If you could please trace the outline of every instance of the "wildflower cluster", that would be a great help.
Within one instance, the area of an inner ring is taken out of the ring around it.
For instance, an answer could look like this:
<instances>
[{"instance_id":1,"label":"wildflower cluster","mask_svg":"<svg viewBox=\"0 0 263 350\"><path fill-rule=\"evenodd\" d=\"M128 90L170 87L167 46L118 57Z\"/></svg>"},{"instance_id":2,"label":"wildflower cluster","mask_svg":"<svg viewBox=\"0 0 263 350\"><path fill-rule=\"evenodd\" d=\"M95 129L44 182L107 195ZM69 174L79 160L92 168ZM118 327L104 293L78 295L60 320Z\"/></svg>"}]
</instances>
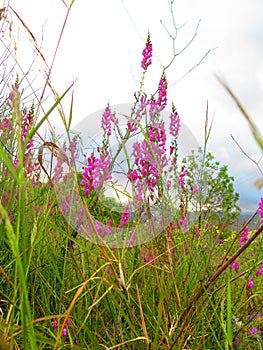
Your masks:
<instances>
[{"instance_id":1,"label":"wildflower cluster","mask_svg":"<svg viewBox=\"0 0 263 350\"><path fill-rule=\"evenodd\" d=\"M58 331L58 329L60 325L60 319L59 321L57 317L56 320L52 322L53 333L54 331L55 335ZM70 323L70 321L68 318L66 321L66 325L62 330L62 335L65 339L68 333L67 328L67 327Z\"/></svg>"},{"instance_id":2,"label":"wildflower cluster","mask_svg":"<svg viewBox=\"0 0 263 350\"><path fill-rule=\"evenodd\" d=\"M87 160L88 164L84 169L83 173L82 174L82 181L79 183L84 186L84 192L86 196L88 196L92 190L97 189L103 185L104 181L111 179L111 175L110 168L111 160L109 156L110 155L101 154L100 157L96 158L94 154L94 152L92 152L92 153L88 158Z\"/></svg>"},{"instance_id":3,"label":"wildflower cluster","mask_svg":"<svg viewBox=\"0 0 263 350\"><path fill-rule=\"evenodd\" d=\"M174 137L175 139L178 136L180 128L180 119L179 115L175 109L170 115L170 124L169 129L170 135Z\"/></svg>"},{"instance_id":4,"label":"wildflower cluster","mask_svg":"<svg viewBox=\"0 0 263 350\"><path fill-rule=\"evenodd\" d=\"M157 107L158 105L161 111L162 110L166 107L167 103L167 80L165 75L164 72L159 82L158 93L158 98L156 103Z\"/></svg>"},{"instance_id":5,"label":"wildflower cluster","mask_svg":"<svg viewBox=\"0 0 263 350\"><path fill-rule=\"evenodd\" d=\"M244 245L244 244L248 239L248 233L249 235L248 227L245 228L245 229L240 232L240 238L238 246L240 247Z\"/></svg>"},{"instance_id":6,"label":"wildflower cluster","mask_svg":"<svg viewBox=\"0 0 263 350\"><path fill-rule=\"evenodd\" d=\"M167 91L168 85L165 73L160 78L156 95L149 98L145 92L141 90L135 94L136 102L130 116L127 117L125 132L121 131L116 113L107 105L101 117L101 126L103 133L103 141L102 148L98 147L96 156L94 149L88 156L82 171L80 184L86 197L90 199L92 191L97 189L104 190L105 181L113 180L107 184L114 183L112 175L115 160L110 149L112 132L113 128L118 127L116 135L120 137L119 146L124 147L127 140L139 134L144 138L142 140L138 138L132 143L130 158L122 168L128 188L133 192L129 198L129 207L125 205L122 211L119 222L116 227L118 232L128 227L131 220L145 221L145 216L150 217L146 212L146 207L155 202L159 205L158 211L162 207L161 200L168 201L164 194L173 187L175 182L183 187L183 178L187 175L186 171L181 173L177 182L177 175L170 169L174 169L177 161L177 139L180 127L180 118L173 105L169 122L168 129L172 142L169 149L166 126L161 113L167 107ZM148 35L141 65L145 72L152 62L152 43ZM95 219L95 227L99 236L104 237L112 232L113 222L102 224ZM84 223L87 236L92 232L91 223ZM136 240L133 234L132 241ZM169 211L168 217L172 214Z\"/></svg>"},{"instance_id":7,"label":"wildflower cluster","mask_svg":"<svg viewBox=\"0 0 263 350\"><path fill-rule=\"evenodd\" d=\"M116 125L118 124L118 120L115 115L116 114L112 112L109 106L107 106L102 116L101 125L102 129L107 137L108 137L111 135L112 131L112 125Z\"/></svg>"},{"instance_id":8,"label":"wildflower cluster","mask_svg":"<svg viewBox=\"0 0 263 350\"><path fill-rule=\"evenodd\" d=\"M147 131L146 139L141 142L134 142L133 147L132 155L134 158L134 168L128 170L128 178L133 184L136 192L135 196L136 200L141 201L143 200L143 193L149 190L151 194L150 196L153 200L153 193L158 184L158 181L168 163L166 151L166 136L164 122L162 121L155 120L155 118L151 118ZM158 191L158 195L160 195L160 191Z\"/></svg>"},{"instance_id":9,"label":"wildflower cluster","mask_svg":"<svg viewBox=\"0 0 263 350\"><path fill-rule=\"evenodd\" d=\"M231 266L237 273L238 271L240 267L240 266L237 260L235 260L232 264Z\"/></svg>"},{"instance_id":10,"label":"wildflower cluster","mask_svg":"<svg viewBox=\"0 0 263 350\"><path fill-rule=\"evenodd\" d=\"M35 141L27 138L34 124L34 111L33 106L30 110L23 108L17 116L15 111L19 111L20 105L20 98L19 85L17 84L12 86L12 90L10 93L6 102L6 108L4 116L0 120L0 137L10 157L14 168L16 169L18 164L17 143L20 142L24 150L23 159L24 176L32 181L33 188L37 185L41 186L40 179L40 166L38 162L34 160L34 155ZM20 117L19 121L15 120ZM20 140L16 139L20 136Z\"/></svg>"}]
</instances>

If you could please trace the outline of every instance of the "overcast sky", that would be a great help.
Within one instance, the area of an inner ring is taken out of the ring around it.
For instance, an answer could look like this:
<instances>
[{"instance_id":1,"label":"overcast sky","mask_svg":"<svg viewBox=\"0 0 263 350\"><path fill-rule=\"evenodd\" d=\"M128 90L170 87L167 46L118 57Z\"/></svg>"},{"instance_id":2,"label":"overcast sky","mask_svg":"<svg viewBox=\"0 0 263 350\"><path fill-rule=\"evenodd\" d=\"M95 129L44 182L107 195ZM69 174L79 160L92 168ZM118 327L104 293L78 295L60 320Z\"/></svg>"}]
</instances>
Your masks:
<instances>
[{"instance_id":1,"label":"overcast sky","mask_svg":"<svg viewBox=\"0 0 263 350\"><path fill-rule=\"evenodd\" d=\"M230 137L231 133L238 143L255 162L260 161L261 153L259 148L251 135L248 125L228 95L215 78L215 74L222 75L242 102L259 127L263 126L263 0L175 0L173 7L175 23L178 29L174 47L178 54L192 38L200 21L196 36L190 46L181 54L177 56L173 64L167 71L167 77L169 88L169 103L173 101L183 121L192 131L200 144L203 145L204 127L207 100L209 105L209 115L210 121L214 118L211 136L207 148L221 161L229 166L229 171L235 178L236 189L241 195L240 204L243 209L255 211L262 193L252 183L261 176L255 164L242 153ZM142 71L140 67L141 55L149 31L152 39L154 56L153 63L148 73L146 88L149 94L155 90L163 68L169 63L173 55L173 43L167 32L174 36L175 32L169 8L169 2L165 0L108 0L92 1L75 0L62 39L52 72L52 83L60 93L75 79L73 126L90 114L104 107L107 103L114 104L128 103L133 101L133 93L138 90ZM20 15L36 37L49 64L51 63L66 12L66 8L61 0L33 0L13 1L9 2ZM30 51L24 50L20 53L25 65L30 65ZM204 62L182 79L185 74L194 67L209 50L211 51ZM23 34L18 35L22 44L24 38ZM263 169L263 160L260 164Z\"/></svg>"}]
</instances>

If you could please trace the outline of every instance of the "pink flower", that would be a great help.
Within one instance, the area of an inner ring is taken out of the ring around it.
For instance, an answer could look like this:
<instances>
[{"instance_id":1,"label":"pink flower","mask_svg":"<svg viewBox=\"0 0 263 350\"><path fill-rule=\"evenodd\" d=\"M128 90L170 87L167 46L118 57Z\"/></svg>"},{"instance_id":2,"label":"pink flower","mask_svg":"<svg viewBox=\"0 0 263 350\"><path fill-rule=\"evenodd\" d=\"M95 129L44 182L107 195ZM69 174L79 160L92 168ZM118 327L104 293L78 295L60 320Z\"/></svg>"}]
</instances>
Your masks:
<instances>
[{"instance_id":1,"label":"pink flower","mask_svg":"<svg viewBox=\"0 0 263 350\"><path fill-rule=\"evenodd\" d=\"M263 274L263 262L260 267L256 272L256 276L260 276L258 275Z\"/></svg>"},{"instance_id":2,"label":"pink flower","mask_svg":"<svg viewBox=\"0 0 263 350\"><path fill-rule=\"evenodd\" d=\"M169 131L171 136L176 137L178 135L180 127L180 118L175 109L172 114L171 112L170 118L170 122ZM174 105L173 108L174 110Z\"/></svg>"},{"instance_id":3,"label":"pink flower","mask_svg":"<svg viewBox=\"0 0 263 350\"><path fill-rule=\"evenodd\" d=\"M235 260L231 266L234 270L235 269L236 272L238 272L240 266L237 260Z\"/></svg>"},{"instance_id":4,"label":"pink flower","mask_svg":"<svg viewBox=\"0 0 263 350\"><path fill-rule=\"evenodd\" d=\"M172 184L171 180L168 180L166 184L168 190L169 189L170 189Z\"/></svg>"},{"instance_id":5,"label":"pink flower","mask_svg":"<svg viewBox=\"0 0 263 350\"><path fill-rule=\"evenodd\" d=\"M254 283L253 280L253 279L254 278L250 277L249 276L246 288L248 290L256 285Z\"/></svg>"},{"instance_id":6,"label":"pink flower","mask_svg":"<svg viewBox=\"0 0 263 350\"><path fill-rule=\"evenodd\" d=\"M187 218L185 214L179 219L179 222L182 227L183 226L187 223Z\"/></svg>"},{"instance_id":7,"label":"pink flower","mask_svg":"<svg viewBox=\"0 0 263 350\"><path fill-rule=\"evenodd\" d=\"M184 176L185 178L188 174L187 175L187 170L183 167L182 168L182 172L179 174L178 178L178 182L180 187L183 188L185 184L184 180Z\"/></svg>"},{"instance_id":8,"label":"pink flower","mask_svg":"<svg viewBox=\"0 0 263 350\"><path fill-rule=\"evenodd\" d=\"M259 204L258 203L259 208L257 212L260 217L260 224L263 220L263 197L262 197Z\"/></svg>"},{"instance_id":9,"label":"pink flower","mask_svg":"<svg viewBox=\"0 0 263 350\"><path fill-rule=\"evenodd\" d=\"M149 263L149 262L153 265L155 265L154 257L151 251L149 250L147 253L147 255L143 250L142 255L142 256L144 263Z\"/></svg>"},{"instance_id":10,"label":"pink flower","mask_svg":"<svg viewBox=\"0 0 263 350\"><path fill-rule=\"evenodd\" d=\"M136 169L132 170L130 168L127 174L127 178L132 182L135 182L138 178L139 180L139 176L138 173Z\"/></svg>"},{"instance_id":11,"label":"pink flower","mask_svg":"<svg viewBox=\"0 0 263 350\"><path fill-rule=\"evenodd\" d=\"M165 145L166 139L165 127L164 122L160 122L152 125L149 125L148 130L148 135L149 139L151 142L160 143L161 148L162 147Z\"/></svg>"},{"instance_id":12,"label":"pink flower","mask_svg":"<svg viewBox=\"0 0 263 350\"><path fill-rule=\"evenodd\" d=\"M245 228L242 232L241 230L240 237L240 241L238 245L240 247L244 245L244 244L248 239L248 228Z\"/></svg>"},{"instance_id":13,"label":"pink flower","mask_svg":"<svg viewBox=\"0 0 263 350\"><path fill-rule=\"evenodd\" d=\"M58 320L56 317L56 320L51 323L55 333L57 330L58 324Z\"/></svg>"},{"instance_id":14,"label":"pink flower","mask_svg":"<svg viewBox=\"0 0 263 350\"><path fill-rule=\"evenodd\" d=\"M260 330L255 327L252 327L252 328L248 330L248 335L260 334L262 332Z\"/></svg>"},{"instance_id":15,"label":"pink flower","mask_svg":"<svg viewBox=\"0 0 263 350\"><path fill-rule=\"evenodd\" d=\"M79 183L84 186L84 193L85 193L87 197L91 191L98 188L103 185L103 182L112 178L111 173L109 167L111 163L110 157L103 154L101 154L99 158L95 157L93 151L92 153L88 159L88 166L84 168L84 170L82 174L82 181Z\"/></svg>"},{"instance_id":16,"label":"pink flower","mask_svg":"<svg viewBox=\"0 0 263 350\"><path fill-rule=\"evenodd\" d=\"M159 107L160 105L161 110L165 108L167 104L167 80L165 74L163 74L161 78L159 83L158 94L158 99L156 103Z\"/></svg>"},{"instance_id":17,"label":"pink flower","mask_svg":"<svg viewBox=\"0 0 263 350\"><path fill-rule=\"evenodd\" d=\"M146 45L142 53L143 57L143 59L141 63L141 67L146 71L148 67L149 66L150 66L152 62L151 57L152 59L152 44L150 38L150 34L148 34L148 36L147 40Z\"/></svg>"},{"instance_id":18,"label":"pink flower","mask_svg":"<svg viewBox=\"0 0 263 350\"><path fill-rule=\"evenodd\" d=\"M119 228L121 228L126 225L128 225L130 217L130 209L127 207L125 207L122 213L122 215L120 221Z\"/></svg>"},{"instance_id":19,"label":"pink flower","mask_svg":"<svg viewBox=\"0 0 263 350\"><path fill-rule=\"evenodd\" d=\"M197 192L198 193L199 190L197 185L195 183L192 189L192 193L194 196Z\"/></svg>"},{"instance_id":20,"label":"pink flower","mask_svg":"<svg viewBox=\"0 0 263 350\"><path fill-rule=\"evenodd\" d=\"M111 134L111 127L112 123L117 124L118 124L118 120L115 115L115 113L112 113L112 112L109 106L107 106L102 116L102 119L101 124L102 128L107 135L108 136L112 135Z\"/></svg>"},{"instance_id":21,"label":"pink flower","mask_svg":"<svg viewBox=\"0 0 263 350\"><path fill-rule=\"evenodd\" d=\"M56 320L51 323L52 325L52 326L54 333L57 333L59 325L60 325L60 322L57 317ZM67 336L67 329L65 326L62 330L62 336L65 337ZM68 318L66 321L66 325L69 325L70 324L70 320Z\"/></svg>"},{"instance_id":22,"label":"pink flower","mask_svg":"<svg viewBox=\"0 0 263 350\"><path fill-rule=\"evenodd\" d=\"M136 169L127 171L127 178L134 183L135 197L138 200L142 200L142 193L148 189L152 194L156 186L160 176L160 171L162 174L168 163L168 159L166 149L166 139L165 126L163 121L160 121L151 114L151 119L147 131L148 139L144 139L141 143L134 141L132 155L134 158L134 164ZM154 103L152 101L151 107Z\"/></svg>"},{"instance_id":23,"label":"pink flower","mask_svg":"<svg viewBox=\"0 0 263 350\"><path fill-rule=\"evenodd\" d=\"M101 223L100 222L96 220L95 224L95 228L96 228L98 234L102 237L103 236L102 227Z\"/></svg>"},{"instance_id":24,"label":"pink flower","mask_svg":"<svg viewBox=\"0 0 263 350\"><path fill-rule=\"evenodd\" d=\"M252 314L247 315L247 318L250 320L254 319L252 318L258 319L262 317L262 314L260 313L255 314L257 315L250 315Z\"/></svg>"},{"instance_id":25,"label":"pink flower","mask_svg":"<svg viewBox=\"0 0 263 350\"><path fill-rule=\"evenodd\" d=\"M22 136L22 142L24 142L29 132L29 131L33 124L33 113L31 112L27 112L26 110L22 112L21 119L22 124L21 122Z\"/></svg>"},{"instance_id":26,"label":"pink flower","mask_svg":"<svg viewBox=\"0 0 263 350\"><path fill-rule=\"evenodd\" d=\"M11 120L6 117L4 117L3 120L3 122L0 122L0 130L2 130L4 134L7 131L11 132L9 131L11 130L8 130L10 126L11 122Z\"/></svg>"}]
</instances>

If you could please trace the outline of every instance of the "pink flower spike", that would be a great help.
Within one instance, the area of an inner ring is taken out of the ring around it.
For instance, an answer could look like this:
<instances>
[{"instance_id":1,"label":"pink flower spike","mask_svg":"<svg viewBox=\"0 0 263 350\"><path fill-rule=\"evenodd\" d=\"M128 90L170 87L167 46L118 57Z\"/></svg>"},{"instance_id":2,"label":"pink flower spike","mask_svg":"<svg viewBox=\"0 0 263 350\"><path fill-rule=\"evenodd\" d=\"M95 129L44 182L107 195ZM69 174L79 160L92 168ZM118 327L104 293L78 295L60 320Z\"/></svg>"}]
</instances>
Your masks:
<instances>
[{"instance_id":1,"label":"pink flower spike","mask_svg":"<svg viewBox=\"0 0 263 350\"><path fill-rule=\"evenodd\" d=\"M174 106L172 106L173 110L173 111L170 116L170 122L169 131L171 136L176 137L178 135L180 127L180 118Z\"/></svg>"},{"instance_id":2,"label":"pink flower spike","mask_svg":"<svg viewBox=\"0 0 263 350\"><path fill-rule=\"evenodd\" d=\"M127 207L125 207L121 216L121 218L120 223L118 227L121 228L124 226L129 224L130 214L130 209Z\"/></svg>"},{"instance_id":3,"label":"pink flower spike","mask_svg":"<svg viewBox=\"0 0 263 350\"><path fill-rule=\"evenodd\" d=\"M249 231L248 233L248 227L246 228L242 231L241 230L240 237L240 242L238 244L239 247L243 246L244 244L248 239L249 238L248 235Z\"/></svg>"},{"instance_id":4,"label":"pink flower spike","mask_svg":"<svg viewBox=\"0 0 263 350\"><path fill-rule=\"evenodd\" d=\"M179 175L178 178L178 182L180 187L183 188L185 184L184 177L185 177L189 174L187 174L187 170L183 167L182 166L182 171Z\"/></svg>"},{"instance_id":5,"label":"pink flower spike","mask_svg":"<svg viewBox=\"0 0 263 350\"><path fill-rule=\"evenodd\" d=\"M256 285L254 283L253 280L253 279L254 278L250 277L249 276L246 288L248 290Z\"/></svg>"},{"instance_id":6,"label":"pink flower spike","mask_svg":"<svg viewBox=\"0 0 263 350\"><path fill-rule=\"evenodd\" d=\"M240 266L237 260L235 260L231 266L234 270L235 269L236 272L238 272Z\"/></svg>"},{"instance_id":7,"label":"pink flower spike","mask_svg":"<svg viewBox=\"0 0 263 350\"><path fill-rule=\"evenodd\" d=\"M102 128L107 135L108 136L110 136L112 131L112 124L114 125L118 124L118 119L116 118L115 113L112 112L109 106L107 106L102 116L101 124Z\"/></svg>"},{"instance_id":8,"label":"pink flower spike","mask_svg":"<svg viewBox=\"0 0 263 350\"><path fill-rule=\"evenodd\" d=\"M107 155L101 154L99 158L95 157L93 151L90 156L87 160L88 164L88 166L84 168L84 170L82 174L82 179L80 183L80 185L84 185L84 193L87 197L91 191L98 188L103 185L104 181L111 179L111 171L109 168L111 161L110 157Z\"/></svg>"},{"instance_id":9,"label":"pink flower spike","mask_svg":"<svg viewBox=\"0 0 263 350\"><path fill-rule=\"evenodd\" d=\"M252 328L248 330L248 335L260 334L262 332L260 330L255 327L252 327Z\"/></svg>"},{"instance_id":10,"label":"pink flower spike","mask_svg":"<svg viewBox=\"0 0 263 350\"><path fill-rule=\"evenodd\" d=\"M167 104L167 80L165 75L164 72L161 78L159 83L158 94L158 99L156 103L158 107L159 106L161 110L165 108Z\"/></svg>"},{"instance_id":11,"label":"pink flower spike","mask_svg":"<svg viewBox=\"0 0 263 350\"><path fill-rule=\"evenodd\" d=\"M143 59L141 63L141 67L146 71L149 65L150 66L152 63L152 59L151 61L152 55L152 44L150 38L150 34L148 34L148 36L147 40L146 45L142 53L143 57Z\"/></svg>"},{"instance_id":12,"label":"pink flower spike","mask_svg":"<svg viewBox=\"0 0 263 350\"><path fill-rule=\"evenodd\" d=\"M263 220L263 197L262 197L259 204L258 203L259 208L257 212L257 213L260 217L260 224Z\"/></svg>"}]
</instances>

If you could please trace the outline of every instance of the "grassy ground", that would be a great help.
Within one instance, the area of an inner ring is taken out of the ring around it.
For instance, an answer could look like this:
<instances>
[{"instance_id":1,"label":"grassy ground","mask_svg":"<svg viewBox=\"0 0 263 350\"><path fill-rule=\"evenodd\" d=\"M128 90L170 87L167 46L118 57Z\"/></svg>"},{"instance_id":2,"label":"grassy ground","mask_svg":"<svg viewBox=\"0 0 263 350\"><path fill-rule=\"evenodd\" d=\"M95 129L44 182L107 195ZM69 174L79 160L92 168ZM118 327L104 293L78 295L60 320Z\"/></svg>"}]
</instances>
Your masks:
<instances>
[{"instance_id":1,"label":"grassy ground","mask_svg":"<svg viewBox=\"0 0 263 350\"><path fill-rule=\"evenodd\" d=\"M238 249L238 239L229 252L233 237L218 243L218 229L205 223L198 232L193 225L187 234L182 230L171 228L149 242L133 248L114 249L96 245L80 236L72 238L72 229L68 227L58 209L52 187L34 188L25 180L15 188L18 192L9 208L14 214L10 221L3 206L1 206L1 302L1 348L46 349L60 348L93 349L113 348L126 349L230 349L236 338L240 349L261 349L260 334L249 335L248 331L254 327L258 330L262 329L262 275L255 276L262 253L262 237L258 237L239 257L240 267L237 273L234 268L228 267L222 272L218 271ZM11 178L5 182L5 191L12 191ZM255 286L247 290L247 281L252 275ZM71 239L75 244L72 248Z\"/></svg>"}]
</instances>

